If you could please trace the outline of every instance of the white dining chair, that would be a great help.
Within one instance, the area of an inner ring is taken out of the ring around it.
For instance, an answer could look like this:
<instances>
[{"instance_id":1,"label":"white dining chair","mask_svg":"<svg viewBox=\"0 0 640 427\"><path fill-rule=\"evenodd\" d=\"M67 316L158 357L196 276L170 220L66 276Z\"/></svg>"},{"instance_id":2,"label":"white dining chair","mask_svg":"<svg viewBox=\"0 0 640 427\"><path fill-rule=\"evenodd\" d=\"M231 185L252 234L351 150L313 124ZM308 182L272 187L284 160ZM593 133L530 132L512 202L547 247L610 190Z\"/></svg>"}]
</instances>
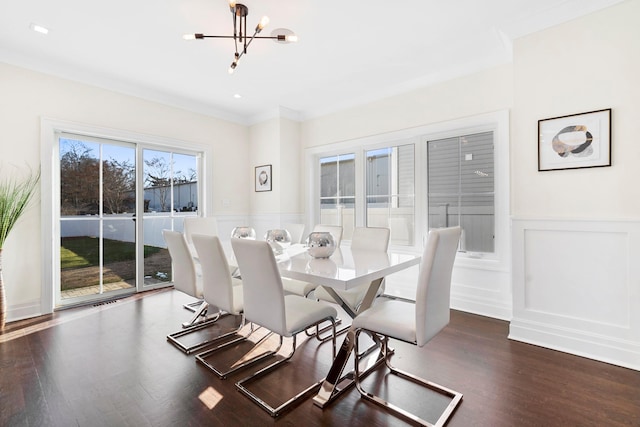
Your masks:
<instances>
[{"instance_id":1,"label":"white dining chair","mask_svg":"<svg viewBox=\"0 0 640 427\"><path fill-rule=\"evenodd\" d=\"M443 426L462 399L462 394L393 367L390 362L392 352L388 352L388 339L392 338L422 347L436 335L450 322L450 299L451 277L461 231L460 227L430 230L421 262L415 303L406 301L383 298L376 304L359 314L352 323L355 333L354 343L355 379L356 386L362 397L412 422L427 426ZM359 366L361 358L357 339L362 331L367 331L382 337L381 350L390 373L445 395L452 399L434 424L382 398L364 390L362 386Z\"/></svg>"},{"instance_id":2,"label":"white dining chair","mask_svg":"<svg viewBox=\"0 0 640 427\"><path fill-rule=\"evenodd\" d=\"M203 296L201 278L197 273L193 258L183 234L179 232L168 230L162 230L163 237L166 243L172 262L172 282L175 289L199 300L194 303L188 303L183 306L195 312L191 319L183 323L183 327L187 328L194 325L200 317L206 315L206 305L203 305L202 294Z\"/></svg>"},{"instance_id":3,"label":"white dining chair","mask_svg":"<svg viewBox=\"0 0 640 427\"><path fill-rule=\"evenodd\" d=\"M387 252L389 243L390 229L381 227L356 227L353 232L353 236L351 242L351 250L356 251L360 250L382 252ZM328 293L324 287L320 286L315 290L315 298L330 302L342 304L346 303L353 311L357 311L365 296L369 285L365 284L348 290L337 290L335 291L340 297L342 301L337 301ZM385 290L382 283L378 293L380 294Z\"/></svg>"},{"instance_id":4,"label":"white dining chair","mask_svg":"<svg viewBox=\"0 0 640 427\"><path fill-rule=\"evenodd\" d=\"M296 340L297 334L322 322L329 321L333 324L332 354L335 358L335 319L337 315L336 309L327 304L296 295L285 295L280 274L273 251L267 242L238 239L232 239L231 243L242 274L244 294L244 314L247 321L261 326L280 336L279 349L282 345L284 337L292 337L292 348L289 354L235 384L239 390L271 415L275 417L285 410L298 403L320 387L322 380L318 381L277 407L272 406L248 389L247 384L267 374L291 359L297 347Z\"/></svg>"},{"instance_id":5,"label":"white dining chair","mask_svg":"<svg viewBox=\"0 0 640 427\"><path fill-rule=\"evenodd\" d=\"M351 243L351 250L356 251L361 250L365 251L386 252L389 244L390 231L388 228L376 227L355 227ZM346 290L333 290L339 297L337 301L323 286L317 286L313 292L313 297L317 299L337 304L353 313L357 313L360 305L364 299L369 288L369 284L365 284ZM319 338L326 329L316 328L315 332L308 332L307 335L316 337L323 340L328 338ZM381 295L384 291L384 279L377 290L376 296ZM338 336L339 335L348 331L349 324L337 331ZM338 319L338 323L342 323L342 319Z\"/></svg>"},{"instance_id":6,"label":"white dining chair","mask_svg":"<svg viewBox=\"0 0 640 427\"><path fill-rule=\"evenodd\" d=\"M219 238L215 236L194 234L192 240L200 261L202 274L202 281L204 304L207 304L206 310L208 315L213 315L214 317L192 328L170 334L166 337L170 342L187 354L208 346L222 339L238 333L244 327L243 304L243 290L241 280L231 277L226 255ZM213 337L208 337L201 341L187 345L180 338L208 327L225 315L241 316L241 320L236 328ZM245 338L238 337L237 341Z\"/></svg>"},{"instance_id":7,"label":"white dining chair","mask_svg":"<svg viewBox=\"0 0 640 427\"><path fill-rule=\"evenodd\" d=\"M291 237L291 244L298 244L303 243L306 236L304 234L305 224L297 223L284 224L284 228L290 233Z\"/></svg>"},{"instance_id":8,"label":"white dining chair","mask_svg":"<svg viewBox=\"0 0 640 427\"><path fill-rule=\"evenodd\" d=\"M193 244L192 235L197 234L212 236L218 236L218 228L217 219L214 217L184 217L184 232L186 240L189 245Z\"/></svg>"}]
</instances>

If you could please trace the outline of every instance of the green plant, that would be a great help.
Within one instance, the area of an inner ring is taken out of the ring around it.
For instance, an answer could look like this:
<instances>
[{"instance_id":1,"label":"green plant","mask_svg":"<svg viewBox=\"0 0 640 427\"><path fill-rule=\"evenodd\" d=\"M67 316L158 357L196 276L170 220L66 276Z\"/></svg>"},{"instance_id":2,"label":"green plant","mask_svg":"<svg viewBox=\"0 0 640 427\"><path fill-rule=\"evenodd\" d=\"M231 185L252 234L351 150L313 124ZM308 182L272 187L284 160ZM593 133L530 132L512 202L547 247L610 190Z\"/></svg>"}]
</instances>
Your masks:
<instances>
[{"instance_id":1,"label":"green plant","mask_svg":"<svg viewBox=\"0 0 640 427\"><path fill-rule=\"evenodd\" d=\"M12 176L0 182L0 249L1 251L7 238L18 220L23 214L33 197L40 178L40 170L36 172L32 172L25 178L21 180Z\"/></svg>"},{"instance_id":2,"label":"green plant","mask_svg":"<svg viewBox=\"0 0 640 427\"><path fill-rule=\"evenodd\" d=\"M40 179L40 170L36 172L31 171L25 178L20 179L12 175L4 180L0 181L0 330L4 328L6 317L6 303L3 279L2 278L2 251L5 241L17 222L23 214L29 205L35 194L38 183Z\"/></svg>"}]
</instances>

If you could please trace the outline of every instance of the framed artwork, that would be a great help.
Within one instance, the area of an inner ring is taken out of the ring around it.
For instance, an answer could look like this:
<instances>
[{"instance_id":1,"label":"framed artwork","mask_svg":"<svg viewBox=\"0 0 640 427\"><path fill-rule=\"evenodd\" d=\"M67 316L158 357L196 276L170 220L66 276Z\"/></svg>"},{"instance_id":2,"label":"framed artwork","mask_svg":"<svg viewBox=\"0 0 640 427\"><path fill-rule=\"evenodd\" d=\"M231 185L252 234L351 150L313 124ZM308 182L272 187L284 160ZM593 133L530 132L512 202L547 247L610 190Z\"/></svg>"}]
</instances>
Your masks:
<instances>
[{"instance_id":1,"label":"framed artwork","mask_svg":"<svg viewBox=\"0 0 640 427\"><path fill-rule=\"evenodd\" d=\"M272 165L263 165L255 167L255 192L270 191L272 190Z\"/></svg>"},{"instance_id":2,"label":"framed artwork","mask_svg":"<svg viewBox=\"0 0 640 427\"><path fill-rule=\"evenodd\" d=\"M538 122L538 171L543 171L611 166L611 109L595 111L540 120Z\"/></svg>"}]
</instances>

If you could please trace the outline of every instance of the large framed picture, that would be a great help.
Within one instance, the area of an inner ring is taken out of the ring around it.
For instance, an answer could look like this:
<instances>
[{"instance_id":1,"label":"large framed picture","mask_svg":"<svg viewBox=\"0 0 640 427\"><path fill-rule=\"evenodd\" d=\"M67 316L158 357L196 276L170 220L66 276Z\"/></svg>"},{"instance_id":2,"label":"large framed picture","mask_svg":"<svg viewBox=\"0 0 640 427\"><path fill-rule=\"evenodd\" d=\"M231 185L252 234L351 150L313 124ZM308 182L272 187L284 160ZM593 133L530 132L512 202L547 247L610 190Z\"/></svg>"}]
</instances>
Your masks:
<instances>
[{"instance_id":1,"label":"large framed picture","mask_svg":"<svg viewBox=\"0 0 640 427\"><path fill-rule=\"evenodd\" d=\"M538 125L538 170L543 171L611 166L611 109L605 109L596 111L539 120Z\"/></svg>"},{"instance_id":2,"label":"large framed picture","mask_svg":"<svg viewBox=\"0 0 640 427\"><path fill-rule=\"evenodd\" d=\"M272 190L272 165L263 165L255 167L255 192L270 191Z\"/></svg>"}]
</instances>

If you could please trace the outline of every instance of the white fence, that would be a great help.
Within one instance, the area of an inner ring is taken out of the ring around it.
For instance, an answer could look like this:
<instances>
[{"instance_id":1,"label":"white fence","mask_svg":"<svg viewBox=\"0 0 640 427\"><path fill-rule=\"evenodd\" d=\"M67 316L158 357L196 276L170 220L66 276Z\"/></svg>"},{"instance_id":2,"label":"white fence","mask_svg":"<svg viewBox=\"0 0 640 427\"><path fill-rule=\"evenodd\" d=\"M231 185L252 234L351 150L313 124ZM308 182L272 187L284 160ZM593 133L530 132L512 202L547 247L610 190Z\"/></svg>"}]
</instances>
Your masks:
<instances>
[{"instance_id":1,"label":"white fence","mask_svg":"<svg viewBox=\"0 0 640 427\"><path fill-rule=\"evenodd\" d=\"M182 232L184 215L175 214L172 218L165 213L144 213L144 244L157 247L166 248L162 233L162 229L171 229ZM133 217L129 214L106 215L102 221L103 237L107 239L129 242L135 242L137 218ZM60 234L62 238L69 237L93 237L97 238L100 234L100 219L96 216L66 216L61 218L60 227Z\"/></svg>"}]
</instances>

